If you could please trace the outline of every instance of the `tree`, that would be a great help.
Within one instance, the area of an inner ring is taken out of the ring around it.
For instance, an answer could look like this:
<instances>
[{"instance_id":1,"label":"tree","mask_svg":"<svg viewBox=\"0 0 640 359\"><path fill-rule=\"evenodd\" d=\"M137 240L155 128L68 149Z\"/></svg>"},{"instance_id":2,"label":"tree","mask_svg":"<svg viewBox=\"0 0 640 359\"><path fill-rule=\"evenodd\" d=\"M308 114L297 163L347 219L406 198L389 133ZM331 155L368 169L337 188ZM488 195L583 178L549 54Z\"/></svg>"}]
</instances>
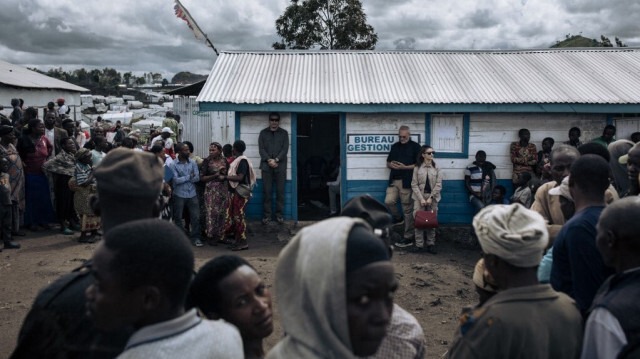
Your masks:
<instances>
[{"instance_id":1,"label":"tree","mask_svg":"<svg viewBox=\"0 0 640 359\"><path fill-rule=\"evenodd\" d=\"M291 4L287 7L285 11L276 21L276 30L282 41L271 44L274 49L308 49L312 48L329 49L374 49L378 39L373 27L368 24L360 0L291 0Z\"/></svg>"},{"instance_id":2,"label":"tree","mask_svg":"<svg viewBox=\"0 0 640 359\"><path fill-rule=\"evenodd\" d=\"M131 71L127 72L122 75L124 83L127 85L130 85L130 82L133 75Z\"/></svg>"},{"instance_id":3,"label":"tree","mask_svg":"<svg viewBox=\"0 0 640 359\"><path fill-rule=\"evenodd\" d=\"M587 38L580 35L575 35L567 34L564 41L557 41L555 45L551 46L551 48L581 47L612 47L614 46L610 40L610 39L603 35L600 35L600 41L591 38ZM617 47L628 47L617 37L615 37L615 43Z\"/></svg>"},{"instance_id":4,"label":"tree","mask_svg":"<svg viewBox=\"0 0 640 359\"><path fill-rule=\"evenodd\" d=\"M163 79L162 80L162 87L166 87L169 83L169 81L165 78Z\"/></svg>"}]
</instances>

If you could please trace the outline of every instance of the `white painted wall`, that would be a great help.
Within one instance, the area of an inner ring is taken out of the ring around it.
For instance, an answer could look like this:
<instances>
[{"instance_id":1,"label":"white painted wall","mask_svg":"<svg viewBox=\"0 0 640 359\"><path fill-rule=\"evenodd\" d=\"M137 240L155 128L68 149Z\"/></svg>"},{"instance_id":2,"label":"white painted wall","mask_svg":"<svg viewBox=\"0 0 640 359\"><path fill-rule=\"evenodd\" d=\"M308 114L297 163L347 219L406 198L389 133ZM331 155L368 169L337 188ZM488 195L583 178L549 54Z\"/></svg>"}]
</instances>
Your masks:
<instances>
[{"instance_id":1,"label":"white painted wall","mask_svg":"<svg viewBox=\"0 0 640 359\"><path fill-rule=\"evenodd\" d=\"M568 139L568 130L576 125L582 129L582 141L587 142L596 137L600 136L606 123L606 116L598 114L517 114L482 113L470 115L469 157L465 159L436 158L437 164L443 171L444 178L448 180L464 180L464 168L474 160L475 154L479 149L487 152L487 159L497 166L496 174L499 179L511 179L512 167L509 155L510 143L518 140L518 130L525 127L531 131L531 140L540 151L543 137L551 137L559 144ZM409 126L412 134L419 133L424 144L424 129L425 123L424 114L347 114L347 133L388 133L397 135L398 129L403 124ZM386 167L386 155L367 155L347 154L347 180L387 180L389 171Z\"/></svg>"},{"instance_id":2,"label":"white painted wall","mask_svg":"<svg viewBox=\"0 0 640 359\"><path fill-rule=\"evenodd\" d=\"M241 115L240 139L244 141L247 147L247 148L244 154L250 159L254 167L257 178L261 178L261 171L259 170L260 158L258 147L258 139L260 131L266 128L269 124L268 117L269 113L265 112L249 113L243 113ZM287 156L287 180L291 180L291 114L289 113L280 112L280 127L286 130L289 134L289 139L290 147Z\"/></svg>"},{"instance_id":3,"label":"white painted wall","mask_svg":"<svg viewBox=\"0 0 640 359\"><path fill-rule=\"evenodd\" d=\"M361 113L348 113L346 117L346 134L385 134L394 135L397 139L399 127L403 125L409 126L411 134L419 134L421 139L421 144L424 144L425 128L425 115L418 113L405 114L391 113L363 114ZM347 154L347 180L381 180L388 179L389 171L386 166L386 158L388 154Z\"/></svg>"}]
</instances>

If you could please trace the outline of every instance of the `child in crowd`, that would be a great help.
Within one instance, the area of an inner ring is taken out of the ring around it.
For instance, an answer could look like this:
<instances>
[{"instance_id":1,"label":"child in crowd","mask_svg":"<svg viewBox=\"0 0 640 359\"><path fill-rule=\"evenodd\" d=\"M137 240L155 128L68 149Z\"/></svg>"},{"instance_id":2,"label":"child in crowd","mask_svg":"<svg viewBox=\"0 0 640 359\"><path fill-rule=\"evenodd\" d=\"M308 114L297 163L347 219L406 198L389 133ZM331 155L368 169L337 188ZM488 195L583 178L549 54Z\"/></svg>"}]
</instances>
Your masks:
<instances>
[{"instance_id":1,"label":"child in crowd","mask_svg":"<svg viewBox=\"0 0 640 359\"><path fill-rule=\"evenodd\" d=\"M506 189L504 186L500 185L496 185L492 193L492 199L490 203L491 204L509 204L509 201L505 198L506 194Z\"/></svg>"},{"instance_id":2,"label":"child in crowd","mask_svg":"<svg viewBox=\"0 0 640 359\"><path fill-rule=\"evenodd\" d=\"M526 207L526 208L530 208L532 203L532 193L530 188L528 184L531 179L531 175L529 172L525 172L518 175L518 180L517 184L518 186L513 194L510 199L510 203L519 203Z\"/></svg>"},{"instance_id":3,"label":"child in crowd","mask_svg":"<svg viewBox=\"0 0 640 359\"><path fill-rule=\"evenodd\" d=\"M20 248L19 244L13 242L11 233L12 229L12 211L11 190L10 177L8 172L9 170L9 163L8 159L4 157L0 157L0 231L2 235L3 244L5 249L15 249Z\"/></svg>"}]
</instances>

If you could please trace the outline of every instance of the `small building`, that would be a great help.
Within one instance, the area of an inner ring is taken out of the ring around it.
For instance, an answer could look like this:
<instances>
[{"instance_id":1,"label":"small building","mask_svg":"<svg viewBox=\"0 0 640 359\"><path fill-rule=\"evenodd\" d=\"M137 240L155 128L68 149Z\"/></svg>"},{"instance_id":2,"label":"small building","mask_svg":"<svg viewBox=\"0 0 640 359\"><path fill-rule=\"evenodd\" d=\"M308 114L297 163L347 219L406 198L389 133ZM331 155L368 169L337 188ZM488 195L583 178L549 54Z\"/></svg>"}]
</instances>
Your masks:
<instances>
[{"instance_id":1,"label":"small building","mask_svg":"<svg viewBox=\"0 0 640 359\"><path fill-rule=\"evenodd\" d=\"M81 103L81 93L90 91L88 89L68 83L4 61L0 61L0 104L7 109L11 109L10 103L12 98L22 98L27 106L42 108L46 107L47 103L52 101L55 102L57 98L64 98L66 105L72 108L80 107Z\"/></svg>"},{"instance_id":2,"label":"small building","mask_svg":"<svg viewBox=\"0 0 640 359\"><path fill-rule=\"evenodd\" d=\"M568 130L574 126L582 128L582 142L600 136L605 125L614 124L618 129L617 138L625 138L639 130L640 97L640 49L631 48L559 49L500 51L229 51L221 53L197 99L200 111L235 111L235 137L248 143L246 154L257 168L259 163L258 134L266 126L269 112L280 112L281 124L291 135L286 188L286 218L302 221L310 194L319 189L312 185L315 163L330 161L336 150L340 157L342 203L357 194L368 193L383 201L390 171L386 167L386 157L401 125L408 125L415 141L435 147L435 160L444 174L442 200L439 206L439 218L442 223L470 223L473 213L464 184L464 168L473 161L476 151L483 150L497 167L496 173L500 183L510 190L512 169L509 154L509 143L518 140L518 130L525 127L531 131L531 140L540 150L542 138L553 137L558 144L568 140ZM260 219L262 209L262 184L260 179L248 207L247 216Z\"/></svg>"}]
</instances>

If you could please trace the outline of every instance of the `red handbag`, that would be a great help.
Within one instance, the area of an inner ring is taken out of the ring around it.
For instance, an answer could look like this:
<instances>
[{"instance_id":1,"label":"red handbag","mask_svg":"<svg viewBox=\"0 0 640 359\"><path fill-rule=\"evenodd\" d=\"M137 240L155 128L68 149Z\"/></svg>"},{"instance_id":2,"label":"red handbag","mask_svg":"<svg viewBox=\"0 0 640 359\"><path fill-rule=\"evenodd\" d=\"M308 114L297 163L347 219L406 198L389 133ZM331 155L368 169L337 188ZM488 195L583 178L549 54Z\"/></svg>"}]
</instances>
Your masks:
<instances>
[{"instance_id":1,"label":"red handbag","mask_svg":"<svg viewBox=\"0 0 640 359\"><path fill-rule=\"evenodd\" d=\"M416 212L414 223L414 229L427 229L438 228L437 212L430 210L420 210Z\"/></svg>"}]
</instances>

